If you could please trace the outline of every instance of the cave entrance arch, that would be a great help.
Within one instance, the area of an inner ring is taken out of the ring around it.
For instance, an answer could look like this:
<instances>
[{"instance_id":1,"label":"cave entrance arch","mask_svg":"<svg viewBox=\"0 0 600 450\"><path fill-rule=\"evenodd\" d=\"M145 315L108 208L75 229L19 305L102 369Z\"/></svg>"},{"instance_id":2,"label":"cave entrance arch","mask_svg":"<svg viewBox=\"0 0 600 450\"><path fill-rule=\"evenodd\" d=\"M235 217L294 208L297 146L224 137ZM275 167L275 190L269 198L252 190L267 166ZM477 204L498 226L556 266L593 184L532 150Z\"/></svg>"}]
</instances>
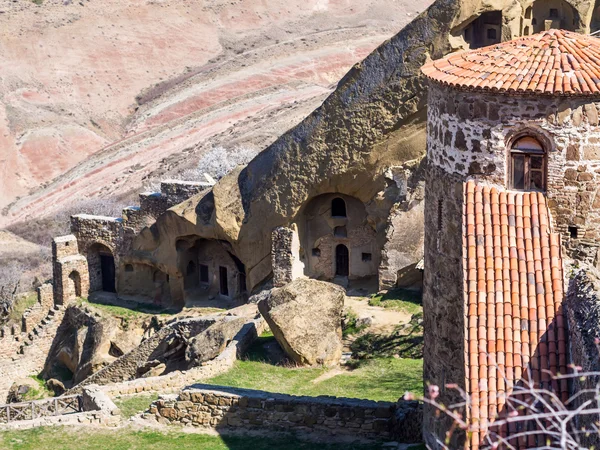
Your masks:
<instances>
[{"instance_id":1,"label":"cave entrance arch","mask_svg":"<svg viewBox=\"0 0 600 450\"><path fill-rule=\"evenodd\" d=\"M336 246L335 256L336 266L336 276L348 277L349 273L349 250L344 244L340 244Z\"/></svg>"}]
</instances>

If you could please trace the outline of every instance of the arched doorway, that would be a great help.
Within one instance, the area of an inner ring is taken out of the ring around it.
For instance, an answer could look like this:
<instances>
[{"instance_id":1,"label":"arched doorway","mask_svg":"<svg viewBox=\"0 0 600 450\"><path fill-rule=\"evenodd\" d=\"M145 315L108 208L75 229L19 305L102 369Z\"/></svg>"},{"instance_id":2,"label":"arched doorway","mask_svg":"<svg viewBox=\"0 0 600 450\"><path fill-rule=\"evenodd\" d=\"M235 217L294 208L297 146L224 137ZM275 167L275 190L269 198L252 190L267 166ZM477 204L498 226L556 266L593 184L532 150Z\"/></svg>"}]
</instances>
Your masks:
<instances>
[{"instance_id":1,"label":"arched doorway","mask_svg":"<svg viewBox=\"0 0 600 450\"><path fill-rule=\"evenodd\" d=\"M90 291L102 291L116 293L115 277L116 273L115 268L115 259L110 249L106 246L97 242L88 249L88 266L90 277Z\"/></svg>"},{"instance_id":2,"label":"arched doorway","mask_svg":"<svg viewBox=\"0 0 600 450\"><path fill-rule=\"evenodd\" d=\"M81 297L81 279L79 273L76 271L72 271L69 275L69 289L68 298L70 299L74 297Z\"/></svg>"},{"instance_id":3,"label":"arched doorway","mask_svg":"<svg viewBox=\"0 0 600 450\"><path fill-rule=\"evenodd\" d=\"M336 259L335 257L336 265L336 276L340 276L347 277L349 274L349 252L347 247L342 244L336 245Z\"/></svg>"}]
</instances>

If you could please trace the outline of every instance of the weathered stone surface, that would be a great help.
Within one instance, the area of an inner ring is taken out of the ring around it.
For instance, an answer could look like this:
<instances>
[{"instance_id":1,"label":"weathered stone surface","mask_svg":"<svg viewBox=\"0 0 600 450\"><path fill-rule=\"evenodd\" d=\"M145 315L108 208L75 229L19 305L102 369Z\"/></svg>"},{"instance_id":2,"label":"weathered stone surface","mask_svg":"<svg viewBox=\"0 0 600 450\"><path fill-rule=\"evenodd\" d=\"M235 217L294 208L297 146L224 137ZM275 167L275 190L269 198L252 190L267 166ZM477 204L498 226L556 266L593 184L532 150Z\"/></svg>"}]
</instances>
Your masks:
<instances>
[{"instance_id":1,"label":"weathered stone surface","mask_svg":"<svg viewBox=\"0 0 600 450\"><path fill-rule=\"evenodd\" d=\"M189 367L197 366L218 356L242 328L247 321L247 318L224 318L226 319L212 325L192 339L186 350L185 356Z\"/></svg>"},{"instance_id":2,"label":"weathered stone surface","mask_svg":"<svg viewBox=\"0 0 600 450\"><path fill-rule=\"evenodd\" d=\"M54 392L54 394L58 396L63 394L66 390L64 384L59 380L52 378L48 380L47 379L46 384L47 388Z\"/></svg>"},{"instance_id":3,"label":"weathered stone surface","mask_svg":"<svg viewBox=\"0 0 600 450\"><path fill-rule=\"evenodd\" d=\"M268 323L276 339L291 359L299 364L308 365L313 365L317 364L330 366L339 363L342 351L342 331L341 324L345 294L343 289L338 286L329 283L307 279L299 279L281 288L273 289L269 298L259 302L258 306L261 313Z\"/></svg>"},{"instance_id":4,"label":"weathered stone surface","mask_svg":"<svg viewBox=\"0 0 600 450\"><path fill-rule=\"evenodd\" d=\"M6 400L7 403L16 403L21 402L26 400L26 395L30 390L39 389L39 386L37 382L31 378L23 378L15 381L12 385L8 393Z\"/></svg>"}]
</instances>

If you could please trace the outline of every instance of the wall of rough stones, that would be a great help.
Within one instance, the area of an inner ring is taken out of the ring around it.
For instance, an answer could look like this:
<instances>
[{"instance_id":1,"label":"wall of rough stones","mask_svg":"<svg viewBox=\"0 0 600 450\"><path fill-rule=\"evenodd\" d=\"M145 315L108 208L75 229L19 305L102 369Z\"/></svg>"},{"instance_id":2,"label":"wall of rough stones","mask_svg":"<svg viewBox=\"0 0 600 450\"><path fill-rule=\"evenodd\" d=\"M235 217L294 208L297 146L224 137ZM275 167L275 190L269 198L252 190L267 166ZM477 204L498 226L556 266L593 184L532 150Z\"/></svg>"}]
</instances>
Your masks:
<instances>
[{"instance_id":1,"label":"wall of rough stones","mask_svg":"<svg viewBox=\"0 0 600 450\"><path fill-rule=\"evenodd\" d=\"M583 97L512 96L467 92L446 88L432 82L429 89L428 118L428 157L431 165L438 167L449 173L459 175L464 178L471 176L487 180L492 183L507 186L507 168L509 145L512 138L522 132L528 132L536 136L546 148L548 161L547 194L555 228L562 236L562 240L571 256L590 262L595 262L600 232L600 149L599 104ZM576 229L577 237L571 234Z\"/></svg>"},{"instance_id":2,"label":"wall of rough stones","mask_svg":"<svg viewBox=\"0 0 600 450\"><path fill-rule=\"evenodd\" d=\"M309 201L296 221L301 247L300 253L297 257L304 263L304 274L313 278L325 280L333 280L336 275L336 247L343 244L348 250L349 279L355 279L377 275L381 250L377 240L377 230L368 220L368 215L365 205L357 198L336 193L321 195ZM334 216L332 210L332 201L337 198L342 199L345 204L346 216Z\"/></svg>"},{"instance_id":3,"label":"wall of rough stones","mask_svg":"<svg viewBox=\"0 0 600 450\"><path fill-rule=\"evenodd\" d=\"M398 405L394 403L331 397L303 397L259 391L202 385L195 385L184 389L178 395L164 396L150 406L147 418L155 418L161 423L221 429L266 429L307 433L322 433L330 436L341 435L389 440L401 436L403 442L412 443L421 441L420 405L416 402L402 405L407 410L402 416L402 423L396 423ZM396 429L403 430L397 434Z\"/></svg>"},{"instance_id":4,"label":"wall of rough stones","mask_svg":"<svg viewBox=\"0 0 600 450\"><path fill-rule=\"evenodd\" d=\"M50 312L46 319L47 323L39 327L36 333L20 333L5 335L0 341L0 401L6 398L9 388L16 379L39 374L43 368L55 335L64 315L64 309L57 309Z\"/></svg>"},{"instance_id":5,"label":"wall of rough stones","mask_svg":"<svg viewBox=\"0 0 600 450\"><path fill-rule=\"evenodd\" d=\"M570 279L565 302L566 316L568 321L570 353L573 364L581 367L583 372L600 372L600 350L595 340L600 339L600 273L590 267L585 267L577 270ZM589 376L582 379L574 377L572 389L575 394L584 389L594 389L600 380L599 376ZM600 419L599 415L582 415L577 418L577 429L585 428L590 429L593 424L597 423ZM600 444L600 435L593 433L588 436L582 436L582 444L589 448L597 448ZM576 405L580 405L589 399L593 399L593 395L580 395L577 400Z\"/></svg>"},{"instance_id":6,"label":"wall of rough stones","mask_svg":"<svg viewBox=\"0 0 600 450\"><path fill-rule=\"evenodd\" d=\"M463 178L448 174L438 167L431 165L427 173L425 192L425 227L428 231L425 235L423 298L424 329L429 331L424 334L424 385L431 383L440 387L440 403L449 404L460 400L455 390L445 390L446 383L454 383L463 388L465 387L465 311L462 240L463 206ZM437 448L435 437L443 439L452 422L446 415L437 418L433 408L426 405L424 409L424 440L432 448ZM452 448L459 448L462 437L459 433L455 433Z\"/></svg>"},{"instance_id":7,"label":"wall of rough stones","mask_svg":"<svg viewBox=\"0 0 600 450\"><path fill-rule=\"evenodd\" d=\"M161 182L161 194L166 200L166 206L169 208L186 200L199 193L211 188L212 184L205 182L196 182L176 180L166 180Z\"/></svg>"},{"instance_id":8,"label":"wall of rough stones","mask_svg":"<svg viewBox=\"0 0 600 450\"><path fill-rule=\"evenodd\" d=\"M272 249L271 253L273 272L273 287L281 287L299 277L304 276L304 264L299 260L300 244L296 227L278 227L273 230L272 235Z\"/></svg>"}]
</instances>

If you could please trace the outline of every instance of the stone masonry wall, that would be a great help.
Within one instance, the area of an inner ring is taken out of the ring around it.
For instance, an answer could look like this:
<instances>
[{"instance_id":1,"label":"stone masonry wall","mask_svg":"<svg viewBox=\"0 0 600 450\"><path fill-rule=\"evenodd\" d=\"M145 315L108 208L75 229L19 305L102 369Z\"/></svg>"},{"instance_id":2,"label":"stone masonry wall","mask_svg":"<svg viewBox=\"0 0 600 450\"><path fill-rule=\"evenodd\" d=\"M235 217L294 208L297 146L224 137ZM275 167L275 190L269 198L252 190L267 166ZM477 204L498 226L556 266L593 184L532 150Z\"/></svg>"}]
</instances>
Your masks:
<instances>
[{"instance_id":1,"label":"stone masonry wall","mask_svg":"<svg viewBox=\"0 0 600 450\"><path fill-rule=\"evenodd\" d=\"M547 195L557 231L561 233L563 242L572 256L590 262L595 261L600 233L600 148L599 104L583 97L516 96L457 91L431 83L429 91L428 114L428 156L430 164L462 177L474 176L507 187L509 147L511 139L522 132L534 135L546 148L548 160Z\"/></svg>"},{"instance_id":2,"label":"stone masonry wall","mask_svg":"<svg viewBox=\"0 0 600 450\"><path fill-rule=\"evenodd\" d=\"M15 380L32 375L37 375L43 368L57 329L61 322L65 311L59 308L58 310L51 310L46 318L46 323L39 327L35 333L25 333L6 336L0 340L0 402L7 397L9 388ZM9 341L5 343L5 338Z\"/></svg>"},{"instance_id":3,"label":"stone masonry wall","mask_svg":"<svg viewBox=\"0 0 600 450\"><path fill-rule=\"evenodd\" d=\"M440 389L440 401L447 405L459 400L455 390L445 390L446 383L454 383L465 388L465 362L464 358L465 326L465 313L463 287L462 234L463 212L463 183L459 177L446 174L438 167L431 165L427 174L425 190L425 214L424 277L423 303L424 321L424 382L437 385ZM425 442L432 448L438 448L435 436L443 441L452 422L447 416L436 417L433 407L425 406L423 422ZM450 448L459 448L460 442L456 440ZM455 433L453 437L460 440L461 436Z\"/></svg>"},{"instance_id":4,"label":"stone masonry wall","mask_svg":"<svg viewBox=\"0 0 600 450\"><path fill-rule=\"evenodd\" d=\"M600 274L592 268L581 268L571 277L565 301L566 316L568 321L570 352L572 361L576 366L580 366L583 372L600 372L600 351L596 341L600 336ZM583 389L594 389L600 379L596 376L592 376L581 379L577 378L573 379L573 394ZM585 428L590 430L593 423L597 423L600 418L596 415L578 416L577 429ZM598 448L600 444L600 437L596 432L588 436L582 436L582 444L589 448ZM589 395L582 395L578 397L577 406L593 397Z\"/></svg>"},{"instance_id":5,"label":"stone masonry wall","mask_svg":"<svg viewBox=\"0 0 600 450\"><path fill-rule=\"evenodd\" d=\"M110 249L113 254L116 254L123 239L122 218L114 218L102 216L96 216L84 214L71 216L71 229L73 233L77 238L80 254L87 254L89 247L96 243L101 243Z\"/></svg>"},{"instance_id":6,"label":"stone masonry wall","mask_svg":"<svg viewBox=\"0 0 600 450\"><path fill-rule=\"evenodd\" d=\"M298 259L300 245L297 230L294 228L282 227L278 227L273 230L272 237L272 252L271 252L273 272L273 287L281 287L299 277L304 276L304 265Z\"/></svg>"},{"instance_id":7,"label":"stone masonry wall","mask_svg":"<svg viewBox=\"0 0 600 450\"><path fill-rule=\"evenodd\" d=\"M169 208L184 201L197 194L212 187L212 184L205 182L196 182L176 180L166 180L161 182L161 194L165 199L167 208Z\"/></svg>"},{"instance_id":8,"label":"stone masonry wall","mask_svg":"<svg viewBox=\"0 0 600 450\"><path fill-rule=\"evenodd\" d=\"M181 391L178 396L164 396L150 406L147 416L156 418L160 423L174 424L221 429L259 429L264 428L280 431L295 431L303 433L321 433L329 435L346 435L387 440L400 436L403 442L419 442L421 437L420 406L415 402L405 405L411 412L403 415L403 423L395 423L397 405L394 403L330 397L303 397L242 389L201 385L194 385ZM395 433L395 428L402 429L403 433Z\"/></svg>"}]
</instances>

